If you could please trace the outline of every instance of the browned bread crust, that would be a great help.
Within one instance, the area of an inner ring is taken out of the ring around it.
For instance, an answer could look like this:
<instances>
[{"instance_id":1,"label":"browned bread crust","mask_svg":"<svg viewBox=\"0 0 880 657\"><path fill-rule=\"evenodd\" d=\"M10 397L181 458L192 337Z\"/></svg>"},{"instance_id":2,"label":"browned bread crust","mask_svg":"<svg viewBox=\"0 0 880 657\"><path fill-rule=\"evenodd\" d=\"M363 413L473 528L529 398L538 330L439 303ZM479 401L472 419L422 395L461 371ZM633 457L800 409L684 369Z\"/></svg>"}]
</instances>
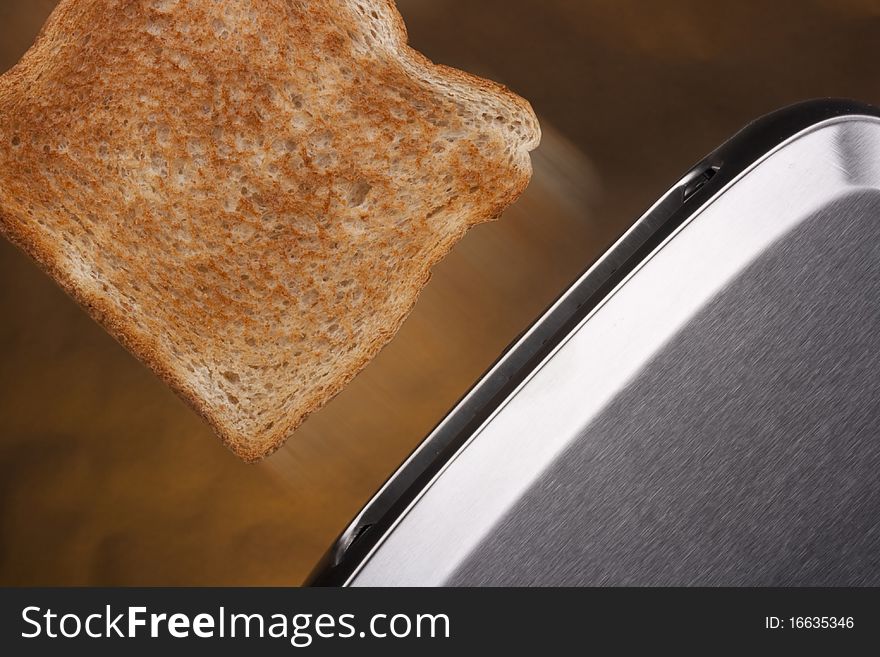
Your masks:
<instances>
[{"instance_id":1,"label":"browned bread crust","mask_svg":"<svg viewBox=\"0 0 880 657\"><path fill-rule=\"evenodd\" d=\"M431 62L407 46L405 27L391 0L62 0L31 50L0 81L0 230L27 252L118 339L199 411L234 452L250 462L275 451L307 416L327 402L390 340L410 311L433 266L472 225L497 217L526 187L531 173L529 154L541 135L529 104L500 85Z\"/></svg>"}]
</instances>

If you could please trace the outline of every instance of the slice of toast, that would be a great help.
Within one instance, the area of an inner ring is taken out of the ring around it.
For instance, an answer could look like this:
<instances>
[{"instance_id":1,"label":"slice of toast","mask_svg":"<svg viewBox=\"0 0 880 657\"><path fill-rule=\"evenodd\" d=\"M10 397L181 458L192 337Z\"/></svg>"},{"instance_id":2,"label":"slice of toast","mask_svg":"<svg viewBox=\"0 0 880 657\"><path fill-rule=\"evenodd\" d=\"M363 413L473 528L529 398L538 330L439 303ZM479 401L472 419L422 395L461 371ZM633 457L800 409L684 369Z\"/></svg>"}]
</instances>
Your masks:
<instances>
[{"instance_id":1,"label":"slice of toast","mask_svg":"<svg viewBox=\"0 0 880 657\"><path fill-rule=\"evenodd\" d=\"M524 189L531 175L529 151L537 146L541 131L528 103L501 86L430 62L407 46L405 28L392 0L61 0L32 49L0 81L0 229L41 264L89 312L201 413L236 454L251 462L275 450L307 416L327 402L389 341L410 311L433 266L472 225L497 217Z\"/></svg>"}]
</instances>

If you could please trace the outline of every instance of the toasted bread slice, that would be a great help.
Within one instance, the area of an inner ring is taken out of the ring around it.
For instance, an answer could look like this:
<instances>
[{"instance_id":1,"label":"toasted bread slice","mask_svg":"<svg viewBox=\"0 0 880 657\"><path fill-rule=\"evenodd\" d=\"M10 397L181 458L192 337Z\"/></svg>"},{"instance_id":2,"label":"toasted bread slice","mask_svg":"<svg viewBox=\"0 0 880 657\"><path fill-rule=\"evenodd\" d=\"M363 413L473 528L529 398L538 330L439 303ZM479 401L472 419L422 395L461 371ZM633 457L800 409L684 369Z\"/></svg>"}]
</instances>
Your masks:
<instances>
[{"instance_id":1,"label":"toasted bread slice","mask_svg":"<svg viewBox=\"0 0 880 657\"><path fill-rule=\"evenodd\" d=\"M528 103L501 86L430 62L407 46L404 25L391 0L62 0L31 50L0 81L0 226L118 339L160 375L202 415L237 455L252 462L275 450L309 414L327 402L389 341L410 311L433 266L472 225L497 217L526 187L531 173L529 151L538 145L540 130Z\"/></svg>"}]
</instances>

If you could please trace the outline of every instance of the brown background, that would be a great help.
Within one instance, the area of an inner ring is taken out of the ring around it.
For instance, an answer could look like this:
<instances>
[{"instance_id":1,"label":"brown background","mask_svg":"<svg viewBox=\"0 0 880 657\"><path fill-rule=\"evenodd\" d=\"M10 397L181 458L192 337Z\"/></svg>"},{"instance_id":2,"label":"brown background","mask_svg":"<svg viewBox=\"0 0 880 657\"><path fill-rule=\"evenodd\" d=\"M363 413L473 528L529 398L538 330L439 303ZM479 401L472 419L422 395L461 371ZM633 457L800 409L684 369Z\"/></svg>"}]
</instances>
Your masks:
<instances>
[{"instance_id":1,"label":"brown background","mask_svg":"<svg viewBox=\"0 0 880 657\"><path fill-rule=\"evenodd\" d=\"M413 44L433 59L499 79L532 101L548 133L535 159L536 178L526 195L501 221L474 229L441 266L399 335L343 394L310 419L282 451L255 467L239 463L173 394L114 342L23 255L0 240L0 584L180 585L185 584L298 584L347 521L497 354L603 247L693 163L748 120L790 102L822 95L847 96L880 104L880 4L870 0L774 2L580 2L560 0L400 0ZM11 66L26 49L55 3L51 0L0 0L0 72Z\"/></svg>"}]
</instances>

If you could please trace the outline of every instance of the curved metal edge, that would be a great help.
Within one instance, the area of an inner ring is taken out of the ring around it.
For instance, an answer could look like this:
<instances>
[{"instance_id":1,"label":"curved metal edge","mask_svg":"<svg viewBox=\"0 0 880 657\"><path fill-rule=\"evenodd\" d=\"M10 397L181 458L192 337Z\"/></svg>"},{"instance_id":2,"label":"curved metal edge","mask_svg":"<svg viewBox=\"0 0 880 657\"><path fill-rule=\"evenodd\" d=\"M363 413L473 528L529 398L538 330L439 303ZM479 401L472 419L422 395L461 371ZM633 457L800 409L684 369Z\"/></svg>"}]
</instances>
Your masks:
<instances>
[{"instance_id":1,"label":"curved metal edge","mask_svg":"<svg viewBox=\"0 0 880 657\"><path fill-rule=\"evenodd\" d=\"M699 162L628 229L525 331L517 338L390 477L337 539L304 583L310 586L344 586L349 582L410 504L492 413L603 298L678 227L711 199L720 190L768 152L788 139L818 123L840 116L861 115L880 117L880 109L855 101L839 99L816 99L793 105L764 116L746 126L720 147Z\"/></svg>"}]
</instances>

